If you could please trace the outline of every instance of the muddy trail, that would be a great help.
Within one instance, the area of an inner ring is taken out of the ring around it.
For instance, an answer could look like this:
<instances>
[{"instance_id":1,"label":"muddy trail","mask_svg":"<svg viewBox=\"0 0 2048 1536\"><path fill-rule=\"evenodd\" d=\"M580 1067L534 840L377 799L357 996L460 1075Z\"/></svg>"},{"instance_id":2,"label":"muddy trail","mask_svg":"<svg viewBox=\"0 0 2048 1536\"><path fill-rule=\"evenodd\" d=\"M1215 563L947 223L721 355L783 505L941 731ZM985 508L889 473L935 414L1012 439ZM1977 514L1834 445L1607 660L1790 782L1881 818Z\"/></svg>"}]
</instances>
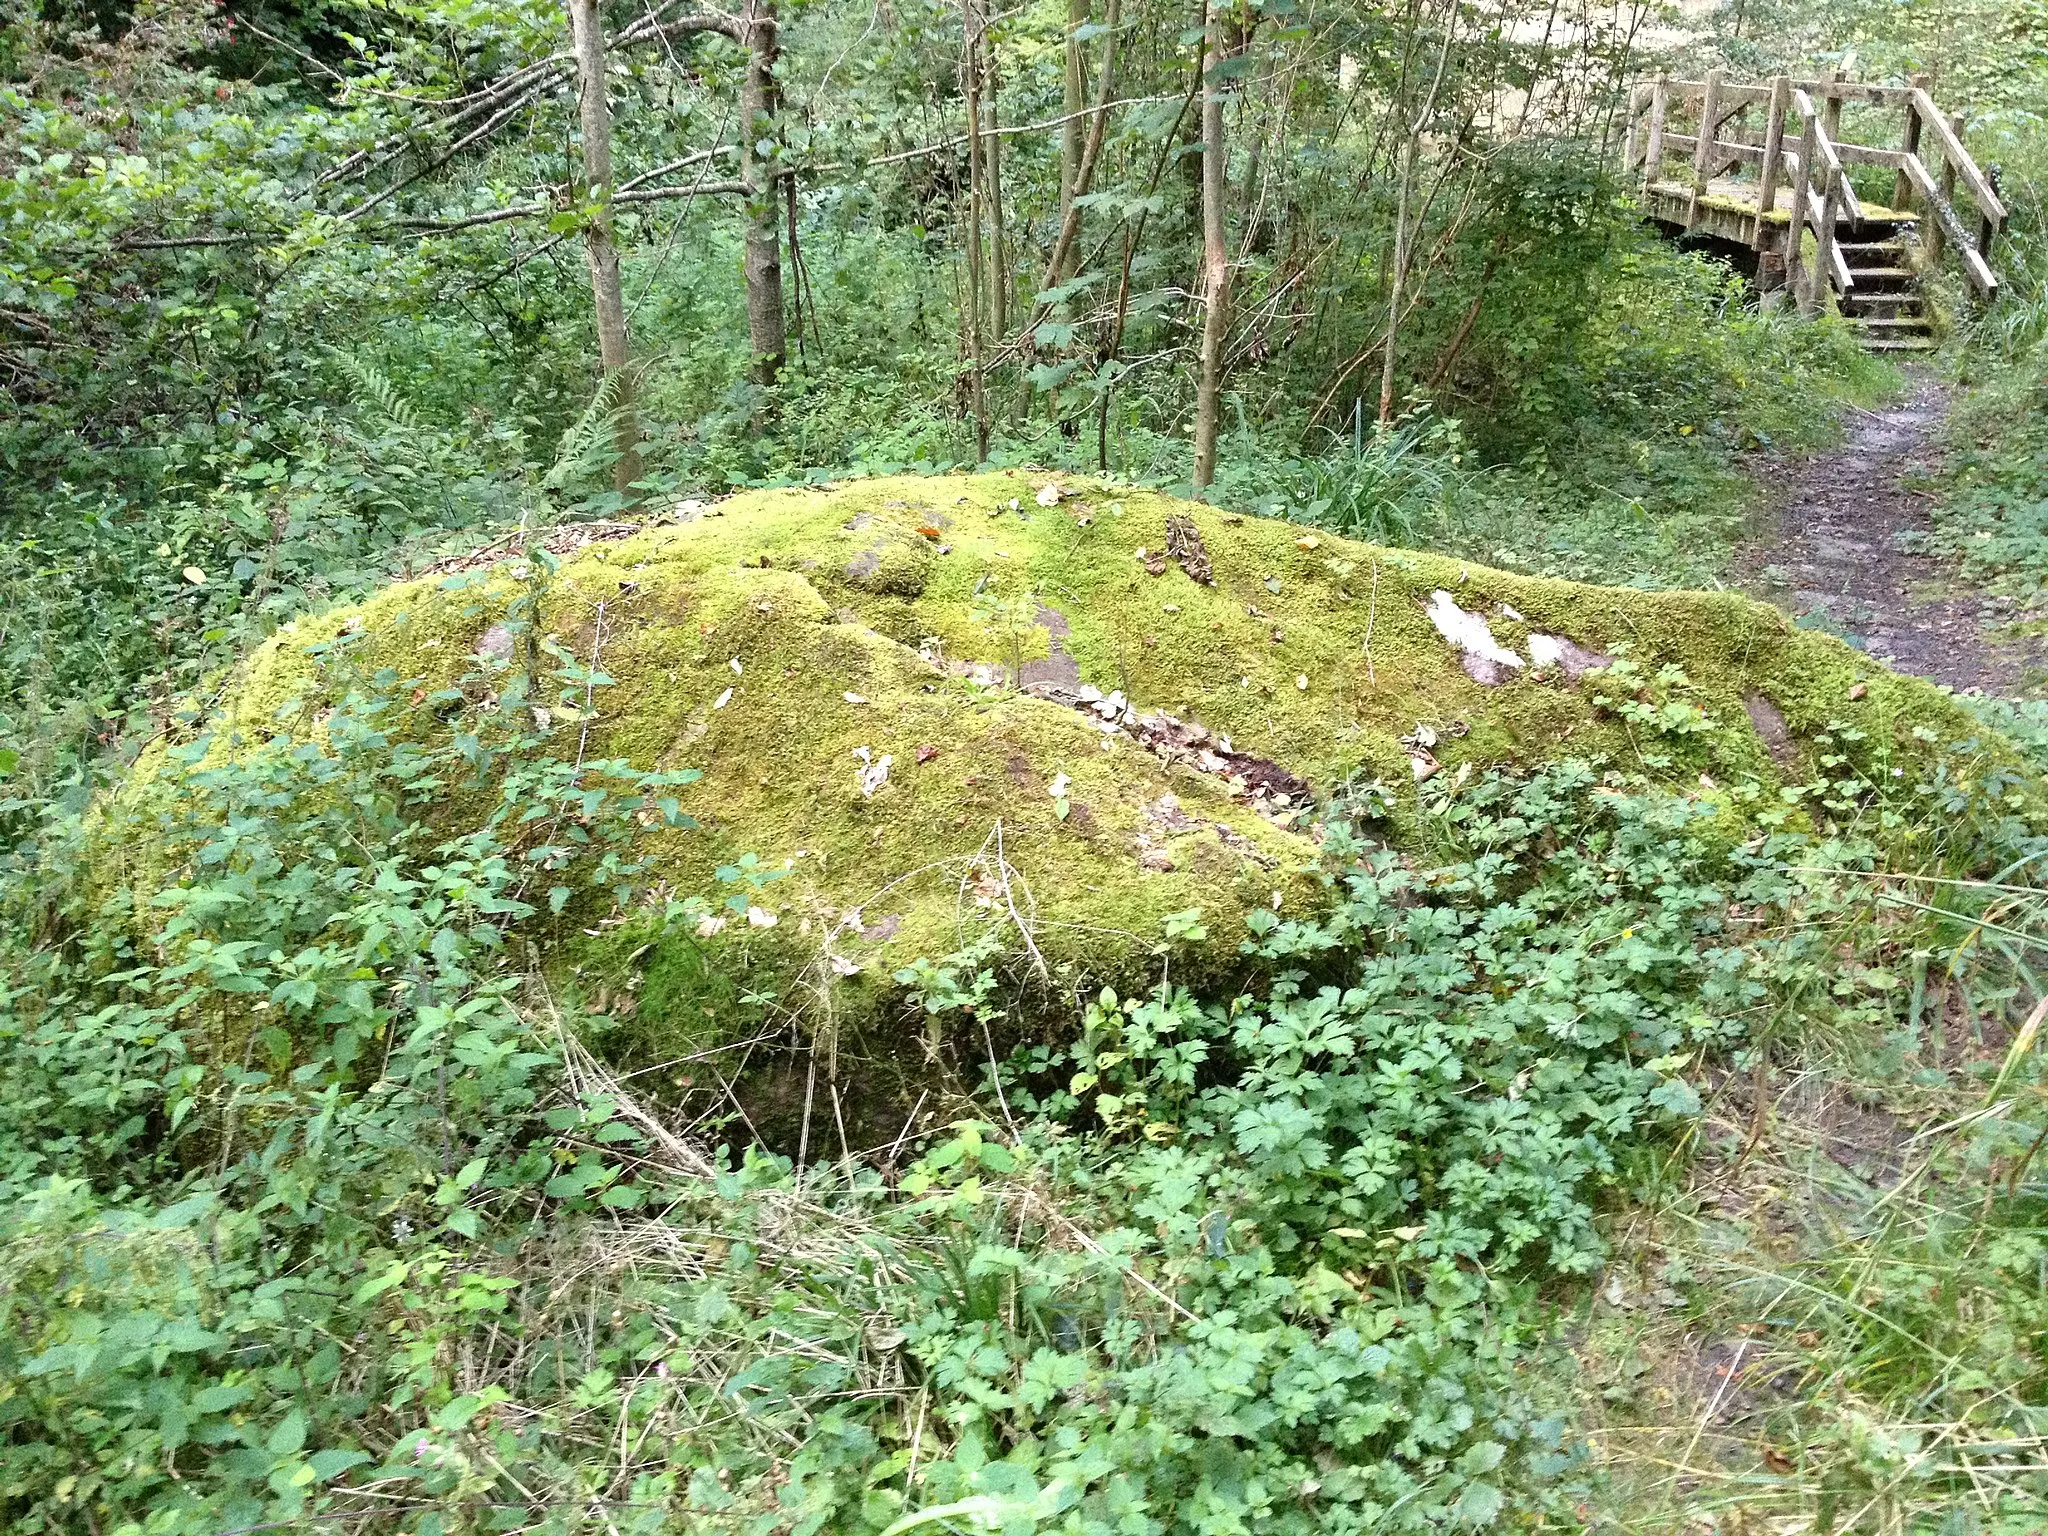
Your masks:
<instances>
[{"instance_id":1,"label":"muddy trail","mask_svg":"<svg viewBox=\"0 0 2048 1536\"><path fill-rule=\"evenodd\" d=\"M2048 667L2048 646L1999 637L1996 630L2009 619L2008 600L1973 589L1946 560L1910 549L1931 526L1932 497L1910 486L1938 464L1940 429L1950 401L1945 385L1929 371L1914 370L1908 395L1879 412L1851 408L1843 443L1833 449L1794 458L1770 458L1758 467L1758 477L1771 492L1759 516L1757 535L1737 553L1736 574L1741 587L1787 610L1802 624L1842 635L1891 667L1967 691L2015 698L2038 688Z\"/></svg>"}]
</instances>

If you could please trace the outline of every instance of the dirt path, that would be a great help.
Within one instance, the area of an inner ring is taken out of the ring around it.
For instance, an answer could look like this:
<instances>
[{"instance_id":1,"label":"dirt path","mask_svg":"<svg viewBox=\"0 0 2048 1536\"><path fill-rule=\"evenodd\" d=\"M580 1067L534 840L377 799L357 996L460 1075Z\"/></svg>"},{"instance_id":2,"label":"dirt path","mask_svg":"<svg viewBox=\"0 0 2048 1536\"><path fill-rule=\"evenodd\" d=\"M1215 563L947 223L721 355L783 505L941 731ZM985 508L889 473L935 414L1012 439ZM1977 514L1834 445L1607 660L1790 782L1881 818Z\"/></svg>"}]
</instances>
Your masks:
<instances>
[{"instance_id":1,"label":"dirt path","mask_svg":"<svg viewBox=\"0 0 2048 1536\"><path fill-rule=\"evenodd\" d=\"M1777 492L1759 517L1759 535L1739 552L1736 567L1739 584L1810 625L1842 634L1897 670L1987 694L2017 696L2039 682L2048 658L2041 643L1999 639L1986 631L2006 617L2005 601L1969 588L1945 561L1899 548L1899 535L1928 530L1932 501L1900 483L1936 462L1938 430L1949 403L1946 388L1931 372L1915 370L1907 397L1880 412L1851 411L1844 442L1837 448L1797 458L1771 458L1759 473Z\"/></svg>"}]
</instances>

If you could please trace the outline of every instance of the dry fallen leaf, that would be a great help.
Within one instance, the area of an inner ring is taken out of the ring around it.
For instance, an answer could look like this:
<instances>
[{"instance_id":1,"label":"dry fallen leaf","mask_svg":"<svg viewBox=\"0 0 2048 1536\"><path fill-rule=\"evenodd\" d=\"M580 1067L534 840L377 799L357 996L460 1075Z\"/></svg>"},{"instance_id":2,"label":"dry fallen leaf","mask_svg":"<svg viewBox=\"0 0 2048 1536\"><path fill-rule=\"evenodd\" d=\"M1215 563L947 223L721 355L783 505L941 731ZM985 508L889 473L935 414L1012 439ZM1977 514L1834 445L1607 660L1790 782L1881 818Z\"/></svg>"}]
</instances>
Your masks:
<instances>
[{"instance_id":1,"label":"dry fallen leaf","mask_svg":"<svg viewBox=\"0 0 2048 1536\"><path fill-rule=\"evenodd\" d=\"M735 656L729 659L728 665L735 675L743 675L743 669L739 658Z\"/></svg>"},{"instance_id":2,"label":"dry fallen leaf","mask_svg":"<svg viewBox=\"0 0 2048 1536\"><path fill-rule=\"evenodd\" d=\"M723 710L733 697L734 689L729 687L722 692L714 702L713 710Z\"/></svg>"},{"instance_id":3,"label":"dry fallen leaf","mask_svg":"<svg viewBox=\"0 0 2048 1536\"><path fill-rule=\"evenodd\" d=\"M939 750L936 745L927 744L917 747L915 756L917 762L921 764L929 761L937 755Z\"/></svg>"},{"instance_id":4,"label":"dry fallen leaf","mask_svg":"<svg viewBox=\"0 0 2048 1536\"><path fill-rule=\"evenodd\" d=\"M779 920L776 914L757 905L750 905L747 911L747 919L750 926L764 929L776 926Z\"/></svg>"},{"instance_id":5,"label":"dry fallen leaf","mask_svg":"<svg viewBox=\"0 0 2048 1536\"><path fill-rule=\"evenodd\" d=\"M1304 674L1298 674L1295 679L1295 683L1298 690L1305 691L1309 688L1309 678Z\"/></svg>"},{"instance_id":6,"label":"dry fallen leaf","mask_svg":"<svg viewBox=\"0 0 2048 1536\"><path fill-rule=\"evenodd\" d=\"M183 568L182 575L187 582L196 586L202 586L206 583L207 578L203 570L196 566L189 565Z\"/></svg>"},{"instance_id":7,"label":"dry fallen leaf","mask_svg":"<svg viewBox=\"0 0 2048 1536\"><path fill-rule=\"evenodd\" d=\"M847 690L842 695L843 700L850 704L866 704L870 702L869 698Z\"/></svg>"},{"instance_id":8,"label":"dry fallen leaf","mask_svg":"<svg viewBox=\"0 0 2048 1536\"><path fill-rule=\"evenodd\" d=\"M1038 488L1035 497L1037 505L1044 507L1051 507L1057 505L1061 498L1061 492L1055 484L1048 483Z\"/></svg>"}]
</instances>

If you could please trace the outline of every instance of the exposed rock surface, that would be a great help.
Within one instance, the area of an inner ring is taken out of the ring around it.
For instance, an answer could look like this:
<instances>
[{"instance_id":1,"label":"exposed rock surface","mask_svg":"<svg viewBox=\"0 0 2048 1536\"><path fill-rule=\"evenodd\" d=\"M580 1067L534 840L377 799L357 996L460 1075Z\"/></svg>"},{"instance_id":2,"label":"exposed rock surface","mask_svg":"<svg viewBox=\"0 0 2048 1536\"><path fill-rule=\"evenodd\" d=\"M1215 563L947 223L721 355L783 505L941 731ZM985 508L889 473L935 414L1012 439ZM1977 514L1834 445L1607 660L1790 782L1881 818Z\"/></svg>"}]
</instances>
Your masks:
<instances>
[{"instance_id":1,"label":"exposed rock surface","mask_svg":"<svg viewBox=\"0 0 2048 1536\"><path fill-rule=\"evenodd\" d=\"M786 873L760 896L776 920L686 938L630 921L592 934L564 923L562 957L637 991L644 1023L659 1030L686 968L731 963L786 989L796 980L857 1005L891 993L895 969L1001 927L1065 988L1151 968L1168 915L1203 908L1214 964L1232 966L1244 916L1256 906L1297 915L1318 899L1313 808L1340 786L1379 781L1394 810L1381 832L1397 842L1475 770L1581 755L1706 795L1754 783L1767 791L1803 772L1804 739L1839 718L1903 747L1976 729L1948 699L1761 605L1727 593L1648 593L1512 575L1443 557L1386 549L1099 483L1018 473L754 493L645 527L564 534L564 561L539 598L539 630L614 681L595 693L596 718L560 732L563 751L704 771L682 797L696 829L654 835L662 881L675 893L712 890L714 869L747 851ZM357 655L431 690L514 656L508 613L526 589L503 564L421 579L282 632L249 663L214 728L218 740L269 734L281 708L333 692L320 645L351 633ZM1676 688L1713 728L1651 740L1621 715L1611 663L1621 656L1639 679L1682 668ZM126 797L176 790L161 754L146 761ZM490 708L483 689L464 684L469 708ZM701 1026L675 1012L676 1044Z\"/></svg>"}]
</instances>

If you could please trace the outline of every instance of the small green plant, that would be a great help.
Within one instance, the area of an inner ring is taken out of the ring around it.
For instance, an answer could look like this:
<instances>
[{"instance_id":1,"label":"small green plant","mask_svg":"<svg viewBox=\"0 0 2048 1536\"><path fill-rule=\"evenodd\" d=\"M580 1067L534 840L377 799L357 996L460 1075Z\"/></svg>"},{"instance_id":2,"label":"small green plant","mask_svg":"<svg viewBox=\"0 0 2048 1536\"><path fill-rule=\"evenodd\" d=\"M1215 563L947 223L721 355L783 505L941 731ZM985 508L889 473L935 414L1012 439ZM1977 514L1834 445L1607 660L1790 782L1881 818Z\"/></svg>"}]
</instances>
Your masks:
<instances>
[{"instance_id":1,"label":"small green plant","mask_svg":"<svg viewBox=\"0 0 2048 1536\"><path fill-rule=\"evenodd\" d=\"M1715 724L1706 711L1686 697L1692 685L1682 666L1667 662L1651 673L1627 654L1625 646L1617 644L1615 661L1595 675L1594 703L1653 736L1687 737L1709 733Z\"/></svg>"}]
</instances>

